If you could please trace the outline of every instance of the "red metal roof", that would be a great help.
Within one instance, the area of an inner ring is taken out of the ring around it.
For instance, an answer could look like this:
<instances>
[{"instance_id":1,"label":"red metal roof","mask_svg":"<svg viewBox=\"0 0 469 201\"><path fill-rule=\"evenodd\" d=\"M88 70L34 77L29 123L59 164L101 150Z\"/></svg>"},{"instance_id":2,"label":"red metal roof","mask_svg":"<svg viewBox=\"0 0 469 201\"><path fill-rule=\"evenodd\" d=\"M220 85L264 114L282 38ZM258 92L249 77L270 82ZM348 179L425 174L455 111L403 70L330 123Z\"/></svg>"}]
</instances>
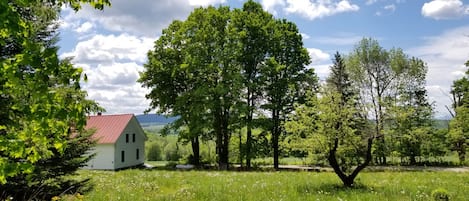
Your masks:
<instances>
[{"instance_id":1,"label":"red metal roof","mask_svg":"<svg viewBox=\"0 0 469 201\"><path fill-rule=\"evenodd\" d=\"M134 114L120 114L116 115L108 115L88 116L87 123L85 129L96 129L96 131L93 135L93 139L98 139L97 144L111 144L115 143L125 128L132 118Z\"/></svg>"}]
</instances>

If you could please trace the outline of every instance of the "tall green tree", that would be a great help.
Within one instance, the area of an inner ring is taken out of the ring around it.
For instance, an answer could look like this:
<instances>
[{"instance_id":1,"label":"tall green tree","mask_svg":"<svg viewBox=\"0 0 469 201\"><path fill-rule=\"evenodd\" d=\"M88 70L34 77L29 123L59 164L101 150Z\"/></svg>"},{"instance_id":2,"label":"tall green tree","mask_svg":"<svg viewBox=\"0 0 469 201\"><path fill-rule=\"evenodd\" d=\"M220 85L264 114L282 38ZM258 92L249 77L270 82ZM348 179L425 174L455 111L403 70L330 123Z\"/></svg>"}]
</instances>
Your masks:
<instances>
[{"instance_id":1,"label":"tall green tree","mask_svg":"<svg viewBox=\"0 0 469 201\"><path fill-rule=\"evenodd\" d=\"M433 138L432 134L435 133L432 127L433 121L432 122L433 112L432 107L428 100L427 92L425 88L427 68L426 64L421 60L417 58L406 59L406 67L399 78L399 82L397 88L397 96L394 106L390 110L391 116L390 121L391 133L397 145L397 150L401 155L403 157L407 157L411 165L416 165L416 157L422 156L423 152L422 148L425 144L430 142L429 139Z\"/></svg>"},{"instance_id":2,"label":"tall green tree","mask_svg":"<svg viewBox=\"0 0 469 201\"><path fill-rule=\"evenodd\" d=\"M323 154L333 169L345 186L349 187L353 186L355 177L370 163L371 159L372 144L374 137L368 130L366 118L363 113L357 99L357 92L352 84L341 55L337 52L333 60L334 64L331 68L331 73L327 79L327 83L323 88L319 99L312 93L307 104L298 106L293 120L287 123L287 127L289 131L305 136L307 142L311 144L314 153Z\"/></svg>"},{"instance_id":3,"label":"tall green tree","mask_svg":"<svg viewBox=\"0 0 469 201\"><path fill-rule=\"evenodd\" d=\"M185 21L173 23L155 43L155 50L148 52L149 60L140 79L143 86L153 89L146 97L152 100L150 108L165 113L182 117L177 125L186 127L184 136L196 137L201 135L210 136L216 141L219 167L223 169L227 169L229 152L228 146L232 132L246 126L246 163L249 168L253 150L253 140L252 131L255 121L255 113L266 109L280 111L275 119L277 123L274 134L276 147L274 152L278 155L278 137L282 131L281 124L286 115L292 111L292 105L304 97L305 89L317 82L311 69L306 71L305 67L309 62L309 56L303 46L299 32L293 23L282 20L275 21L269 13L263 11L261 5L252 1L244 3L243 9L231 10L227 7L212 7L195 9ZM272 102L273 93L284 93ZM261 106L263 100L272 101ZM278 80L270 79L277 76Z\"/></svg>"},{"instance_id":4,"label":"tall green tree","mask_svg":"<svg viewBox=\"0 0 469 201\"><path fill-rule=\"evenodd\" d=\"M451 145L451 149L458 153L460 163L464 164L466 157L466 153L468 148L469 140L469 78L469 70L467 70L465 76L453 82L451 93L453 97L453 101L454 117L450 122L449 139ZM469 61L466 62L466 67L469 67Z\"/></svg>"},{"instance_id":5,"label":"tall green tree","mask_svg":"<svg viewBox=\"0 0 469 201\"><path fill-rule=\"evenodd\" d=\"M270 58L266 61L261 70L261 78L264 102L260 107L270 113L270 117L268 120L267 129L272 133L271 141L273 152L274 169L278 169L280 152L279 141L281 140L281 136L285 131L284 124L288 116L294 109L294 105L304 103L308 92L317 90L318 84L318 80L313 69L305 69L310 62L309 54L303 46L302 38L295 24L284 20L276 20L271 26L271 38L269 54Z\"/></svg>"},{"instance_id":6,"label":"tall green tree","mask_svg":"<svg viewBox=\"0 0 469 201\"><path fill-rule=\"evenodd\" d=\"M154 50L148 52L148 61L144 66L147 70L141 76L139 81L144 86L153 88L150 94L146 97L151 99L150 108L157 109L157 113L166 113L175 116L181 116L171 126L177 129L183 126L188 129L180 129L182 138L191 142L194 157L193 164L198 165L200 160L199 153L199 132L206 124L199 115L205 114L205 110L197 111L201 105L198 100L202 97L197 96L196 87L198 75L193 73L189 68L182 68L186 58L186 45L182 39L185 37L187 27L184 22L178 21L174 21L169 27L163 30L162 35L155 43Z\"/></svg>"},{"instance_id":7,"label":"tall green tree","mask_svg":"<svg viewBox=\"0 0 469 201\"><path fill-rule=\"evenodd\" d=\"M235 54L237 46L236 41L231 39L233 35L233 28L229 23L232 13L228 7L209 7L195 9L184 22L175 22L163 32L163 36L155 43L155 50L148 52L149 61L145 66L145 70L141 75L140 81L144 86L153 89L146 97L152 100L150 108L157 108L161 111L180 116L183 122L193 134L187 136L199 137L200 131L205 129L213 135L216 142L219 168L227 169L229 152L228 146L233 126L238 120L240 110L237 106L240 101L241 79L240 68L237 64Z\"/></svg>"},{"instance_id":8,"label":"tall green tree","mask_svg":"<svg viewBox=\"0 0 469 201\"><path fill-rule=\"evenodd\" d=\"M21 1L13 0L0 2L1 17L0 30L0 103L2 110L0 114L0 182L1 187L0 197L23 199L42 199L57 191L48 192L44 189L54 182L54 185L69 183L59 178L74 172L78 166L82 166L89 159L76 155L67 155L71 152L79 154L88 148L82 140L89 140L79 137L72 139L71 127L78 133L83 133L87 114L100 109L95 102L86 99L86 92L80 89L80 82L83 78L81 69L73 66L68 60L62 61L58 58L54 35L55 27L51 22L58 17L61 5L67 4L76 11L80 9L81 3L88 3L96 8L101 9L110 2L106 0L79 1L75 0L43 1ZM38 198L33 197L38 193L30 195L26 192L41 189L44 197ZM22 188L9 188L17 184L24 184Z\"/></svg>"},{"instance_id":9,"label":"tall green tree","mask_svg":"<svg viewBox=\"0 0 469 201\"><path fill-rule=\"evenodd\" d=\"M272 23L273 19L272 15L264 11L261 5L251 0L248 0L243 6L242 10L234 10L233 17L233 24L234 28L237 33L237 39L239 42L239 48L236 56L242 68L241 72L245 90L243 97L245 100L246 107L244 116L245 120L244 124L246 127L246 144L245 146L246 162L247 169L251 167L252 150L253 146L252 140L253 116L258 106L256 102L260 95L260 90L261 86L259 77L260 69L267 56L269 45L269 37L268 26Z\"/></svg>"},{"instance_id":10,"label":"tall green tree","mask_svg":"<svg viewBox=\"0 0 469 201\"><path fill-rule=\"evenodd\" d=\"M401 49L397 49L385 50L379 45L378 41L370 38L363 38L356 46L349 56L347 66L350 70L350 77L360 90L359 96L371 115L374 122L375 137L379 139L375 151L377 164L386 164L386 156L389 151L385 142L384 124L389 114L390 101L386 101L396 96L396 87L406 63L405 55Z\"/></svg>"}]
</instances>

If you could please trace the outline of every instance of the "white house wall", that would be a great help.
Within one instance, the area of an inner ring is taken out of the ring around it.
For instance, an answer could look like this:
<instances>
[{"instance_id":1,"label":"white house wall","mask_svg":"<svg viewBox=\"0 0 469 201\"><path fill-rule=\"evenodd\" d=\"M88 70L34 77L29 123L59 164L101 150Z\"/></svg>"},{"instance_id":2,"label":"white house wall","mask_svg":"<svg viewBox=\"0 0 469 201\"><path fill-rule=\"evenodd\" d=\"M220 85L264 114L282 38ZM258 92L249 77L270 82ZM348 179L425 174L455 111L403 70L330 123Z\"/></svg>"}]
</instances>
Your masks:
<instances>
[{"instance_id":1,"label":"white house wall","mask_svg":"<svg viewBox=\"0 0 469 201\"><path fill-rule=\"evenodd\" d=\"M143 164L145 160L145 148L144 143L146 139L145 135L143 131L135 117L133 117L129 122L123 132L118 139L115 145L115 149L114 160L115 161L114 165L115 169L119 169L138 165ZM122 162L122 151L124 151L124 159ZM126 141L126 137L127 133L129 137L128 142ZM135 143L133 140L133 134L135 134ZM138 154L139 156L137 160L137 148L139 153Z\"/></svg>"},{"instance_id":2,"label":"white house wall","mask_svg":"<svg viewBox=\"0 0 469 201\"><path fill-rule=\"evenodd\" d=\"M87 169L100 169L104 170L115 169L114 166L115 157L114 156L115 151L114 150L114 144L97 144L94 149L89 152L94 153L96 153L95 157L91 160L88 162L86 167L83 168Z\"/></svg>"}]
</instances>

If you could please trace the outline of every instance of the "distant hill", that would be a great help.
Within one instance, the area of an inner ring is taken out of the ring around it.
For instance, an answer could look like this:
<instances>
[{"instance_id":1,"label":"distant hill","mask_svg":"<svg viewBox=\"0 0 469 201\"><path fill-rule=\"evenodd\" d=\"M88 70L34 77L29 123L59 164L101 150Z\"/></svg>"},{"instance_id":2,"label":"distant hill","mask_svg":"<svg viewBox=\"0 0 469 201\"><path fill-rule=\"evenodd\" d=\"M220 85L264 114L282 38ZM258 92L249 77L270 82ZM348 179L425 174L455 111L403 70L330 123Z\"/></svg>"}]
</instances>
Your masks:
<instances>
[{"instance_id":1,"label":"distant hill","mask_svg":"<svg viewBox=\"0 0 469 201\"><path fill-rule=\"evenodd\" d=\"M437 119L435 119L434 122L435 123L434 126L435 128L440 129L447 129L449 124L449 120Z\"/></svg>"},{"instance_id":2,"label":"distant hill","mask_svg":"<svg viewBox=\"0 0 469 201\"><path fill-rule=\"evenodd\" d=\"M173 122L179 118L177 117L167 117L163 115L151 114L143 114L139 115L136 115L136 117L139 122L142 126L142 127L158 125L165 125Z\"/></svg>"}]
</instances>

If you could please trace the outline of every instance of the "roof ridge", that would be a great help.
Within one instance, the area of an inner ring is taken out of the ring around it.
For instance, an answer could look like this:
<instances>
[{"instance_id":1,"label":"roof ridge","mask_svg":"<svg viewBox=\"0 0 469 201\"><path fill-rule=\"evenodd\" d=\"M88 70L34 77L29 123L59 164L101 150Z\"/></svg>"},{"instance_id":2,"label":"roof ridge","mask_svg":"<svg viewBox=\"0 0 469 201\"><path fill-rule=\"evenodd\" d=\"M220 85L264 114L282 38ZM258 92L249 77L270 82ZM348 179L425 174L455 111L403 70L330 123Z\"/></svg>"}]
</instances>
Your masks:
<instances>
[{"instance_id":1,"label":"roof ridge","mask_svg":"<svg viewBox=\"0 0 469 201\"><path fill-rule=\"evenodd\" d=\"M131 115L135 116L135 115L131 113L128 113L124 114L108 114L94 115L88 115L88 117L92 117L107 116L126 116Z\"/></svg>"}]
</instances>

